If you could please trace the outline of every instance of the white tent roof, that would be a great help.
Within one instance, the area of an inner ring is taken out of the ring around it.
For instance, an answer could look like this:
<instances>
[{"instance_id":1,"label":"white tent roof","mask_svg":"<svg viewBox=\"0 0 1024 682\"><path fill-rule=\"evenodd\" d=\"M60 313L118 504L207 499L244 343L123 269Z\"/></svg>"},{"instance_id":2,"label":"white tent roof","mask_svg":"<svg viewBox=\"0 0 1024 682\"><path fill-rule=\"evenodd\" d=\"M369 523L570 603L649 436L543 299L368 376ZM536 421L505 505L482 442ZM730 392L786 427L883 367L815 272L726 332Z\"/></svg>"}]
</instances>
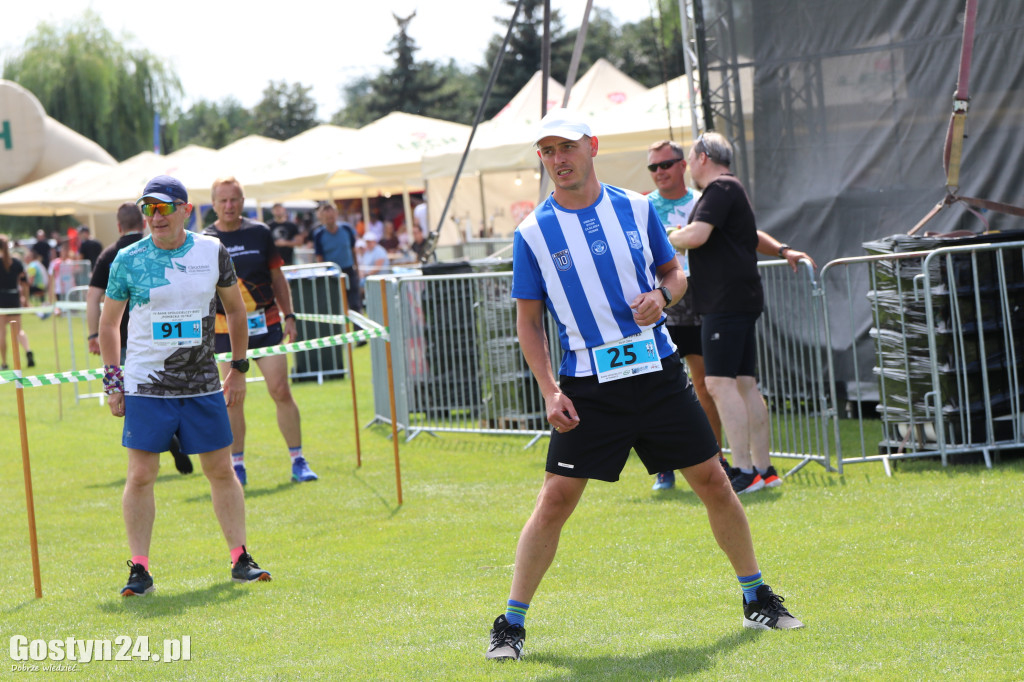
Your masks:
<instances>
[{"instance_id":1,"label":"white tent roof","mask_svg":"<svg viewBox=\"0 0 1024 682\"><path fill-rule=\"evenodd\" d=\"M0 214L9 215L69 215L84 212L88 209L78 201L86 196L85 189L89 182L111 171L115 166L88 160L83 160L45 177L19 186L0 195Z\"/></svg>"},{"instance_id":2,"label":"white tent roof","mask_svg":"<svg viewBox=\"0 0 1024 682\"><path fill-rule=\"evenodd\" d=\"M595 63L572 87L568 104L568 108L583 112L601 112L631 102L648 90L643 85L625 74L603 58L599 58Z\"/></svg>"},{"instance_id":3,"label":"white tent roof","mask_svg":"<svg viewBox=\"0 0 1024 682\"><path fill-rule=\"evenodd\" d=\"M471 127L465 125L401 112L393 112L357 130L322 125L285 142L275 168L266 171L262 179L247 188L247 194L279 199L288 198L355 198L370 190L395 193L422 186L421 161L424 153L450 145L464 145Z\"/></svg>"},{"instance_id":4,"label":"white tent roof","mask_svg":"<svg viewBox=\"0 0 1024 682\"><path fill-rule=\"evenodd\" d=\"M351 151L357 130L326 124L305 131L283 142L275 155L266 159L263 165L253 169L254 179L245 185L248 194L265 198L323 198L327 195L312 188L323 188L329 179L345 165L345 158Z\"/></svg>"},{"instance_id":5,"label":"white tent roof","mask_svg":"<svg viewBox=\"0 0 1024 682\"><path fill-rule=\"evenodd\" d=\"M543 76L541 71L537 71L512 99L490 120L495 125L535 125L539 123L541 107ZM564 96L564 86L549 76L548 85L547 110L561 106Z\"/></svg>"}]
</instances>

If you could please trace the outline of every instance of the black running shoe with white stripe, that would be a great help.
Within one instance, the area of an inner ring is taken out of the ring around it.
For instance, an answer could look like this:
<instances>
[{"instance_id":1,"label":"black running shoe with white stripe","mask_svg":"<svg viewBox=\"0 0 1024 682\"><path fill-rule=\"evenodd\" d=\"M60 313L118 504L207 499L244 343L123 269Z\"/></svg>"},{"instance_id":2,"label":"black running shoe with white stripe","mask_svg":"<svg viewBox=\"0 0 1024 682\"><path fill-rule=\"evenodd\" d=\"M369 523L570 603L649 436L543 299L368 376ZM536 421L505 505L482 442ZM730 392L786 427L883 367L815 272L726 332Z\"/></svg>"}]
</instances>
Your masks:
<instances>
[{"instance_id":1,"label":"black running shoe with white stripe","mask_svg":"<svg viewBox=\"0 0 1024 682\"><path fill-rule=\"evenodd\" d=\"M522 655L522 651L525 639L525 630L522 626L510 624L503 613L495 621L490 636L490 644L486 654L486 659L504 660L519 660Z\"/></svg>"},{"instance_id":2,"label":"black running shoe with white stripe","mask_svg":"<svg viewBox=\"0 0 1024 682\"><path fill-rule=\"evenodd\" d=\"M121 596L127 597L136 596L141 596L153 592L155 589L153 579L150 573L141 565L128 560L127 563L130 569L130 574L127 585L120 592Z\"/></svg>"},{"instance_id":3,"label":"black running shoe with white stripe","mask_svg":"<svg viewBox=\"0 0 1024 682\"><path fill-rule=\"evenodd\" d=\"M773 593L769 586L762 584L757 589L757 599L749 603L744 602L744 614L743 627L753 629L796 629L804 627L803 623L796 618L782 605L784 598Z\"/></svg>"},{"instance_id":4,"label":"black running shoe with white stripe","mask_svg":"<svg viewBox=\"0 0 1024 682\"><path fill-rule=\"evenodd\" d=\"M237 583L244 583L258 581L271 581L271 574L267 571L260 568L247 551L243 551L239 558L232 568L231 573L233 581Z\"/></svg>"}]
</instances>

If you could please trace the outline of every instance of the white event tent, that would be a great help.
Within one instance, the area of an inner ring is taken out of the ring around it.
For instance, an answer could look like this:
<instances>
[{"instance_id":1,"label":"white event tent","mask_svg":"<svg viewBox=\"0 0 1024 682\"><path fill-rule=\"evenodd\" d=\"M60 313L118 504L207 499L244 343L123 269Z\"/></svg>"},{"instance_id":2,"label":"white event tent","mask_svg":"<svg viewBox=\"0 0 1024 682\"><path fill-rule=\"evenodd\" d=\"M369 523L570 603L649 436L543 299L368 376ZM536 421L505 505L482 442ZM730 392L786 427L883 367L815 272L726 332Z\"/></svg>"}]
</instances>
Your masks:
<instances>
[{"instance_id":1,"label":"white event tent","mask_svg":"<svg viewBox=\"0 0 1024 682\"><path fill-rule=\"evenodd\" d=\"M649 174L646 169L646 150L653 141L671 138L685 145L691 141L691 110L684 78L646 90L602 59L579 80L580 88L573 87L568 106L586 115L600 144L595 166L602 181L641 191L651 190ZM518 223L538 203L540 191L540 165L532 139L540 118L539 73L523 90L533 94L519 116L510 120L502 114L479 126L446 219L472 225L474 232L496 236L510 235ZM453 146L423 158L423 175L428 181L428 203L431 207L431 219L436 222L447 198L465 147ZM462 235L445 229L439 238L442 245L461 239Z\"/></svg>"}]
</instances>

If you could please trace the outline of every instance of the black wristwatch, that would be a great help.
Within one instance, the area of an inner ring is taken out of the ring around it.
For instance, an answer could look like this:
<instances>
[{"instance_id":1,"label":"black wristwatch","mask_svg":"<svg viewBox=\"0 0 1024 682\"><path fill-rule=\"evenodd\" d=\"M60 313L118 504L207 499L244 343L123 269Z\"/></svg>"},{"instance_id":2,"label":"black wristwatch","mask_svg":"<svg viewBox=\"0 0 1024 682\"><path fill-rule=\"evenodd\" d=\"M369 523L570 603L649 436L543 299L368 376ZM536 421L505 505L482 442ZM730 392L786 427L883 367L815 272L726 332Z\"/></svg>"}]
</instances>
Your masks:
<instances>
[{"instance_id":1,"label":"black wristwatch","mask_svg":"<svg viewBox=\"0 0 1024 682\"><path fill-rule=\"evenodd\" d=\"M784 258L784 255L785 251L790 250L791 247L787 244L783 243L784 244L781 244L778 250L778 255L780 258Z\"/></svg>"},{"instance_id":2,"label":"black wristwatch","mask_svg":"<svg viewBox=\"0 0 1024 682\"><path fill-rule=\"evenodd\" d=\"M250 364L248 358L244 358L239 360L232 360L230 363L231 368L241 373L245 374L249 369Z\"/></svg>"},{"instance_id":3,"label":"black wristwatch","mask_svg":"<svg viewBox=\"0 0 1024 682\"><path fill-rule=\"evenodd\" d=\"M672 298L671 294L668 288L664 286L662 286L657 289L661 292L665 299L665 303L666 307L671 304Z\"/></svg>"}]
</instances>

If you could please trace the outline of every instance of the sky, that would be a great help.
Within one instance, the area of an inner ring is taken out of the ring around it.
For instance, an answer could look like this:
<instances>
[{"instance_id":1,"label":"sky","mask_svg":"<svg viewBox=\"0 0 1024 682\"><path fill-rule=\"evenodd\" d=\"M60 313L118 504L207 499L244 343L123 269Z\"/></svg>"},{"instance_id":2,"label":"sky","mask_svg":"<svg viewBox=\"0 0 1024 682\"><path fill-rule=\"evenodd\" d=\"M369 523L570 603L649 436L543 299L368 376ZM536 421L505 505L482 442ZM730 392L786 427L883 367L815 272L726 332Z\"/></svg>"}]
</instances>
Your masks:
<instances>
[{"instance_id":1,"label":"sky","mask_svg":"<svg viewBox=\"0 0 1024 682\"><path fill-rule=\"evenodd\" d=\"M142 48L161 58L178 74L186 94L181 108L187 110L198 98L218 102L231 95L247 108L255 105L270 80L312 86L311 96L318 102L318 119L327 120L343 105L340 86L359 77L373 75L394 63L385 52L398 29L392 13L402 17L417 12L408 29L419 48L416 59L448 62L450 58L463 67L481 64L489 39L505 29L495 21L495 16L510 17L513 9L500 0L335 0L279 0L273 3L262 0L239 3L216 0L177 0L166 5L168 12L156 13L153 5L132 0L32 0L6 2L0 21L0 59L20 47L42 21L62 24L91 7L120 41L133 48ZM619 25L649 17L648 3L643 0L593 0L593 6L611 11ZM567 29L580 25L587 0L552 0L552 9L560 12Z\"/></svg>"}]
</instances>

